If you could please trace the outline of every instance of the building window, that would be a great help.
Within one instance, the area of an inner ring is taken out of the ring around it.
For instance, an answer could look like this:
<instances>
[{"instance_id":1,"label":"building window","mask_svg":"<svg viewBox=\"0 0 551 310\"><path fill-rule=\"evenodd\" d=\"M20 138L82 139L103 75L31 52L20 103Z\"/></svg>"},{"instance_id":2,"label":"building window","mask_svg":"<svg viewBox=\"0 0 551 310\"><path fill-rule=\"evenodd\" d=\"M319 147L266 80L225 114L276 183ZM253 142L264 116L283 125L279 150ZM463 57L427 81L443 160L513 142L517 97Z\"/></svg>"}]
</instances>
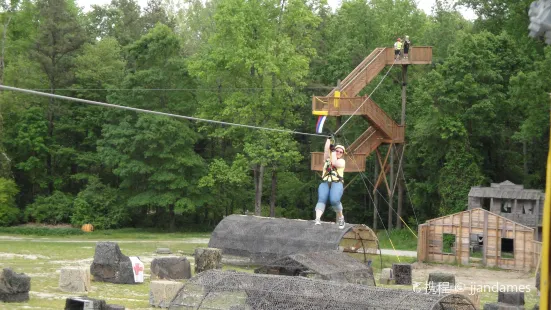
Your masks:
<instances>
[{"instance_id":1,"label":"building window","mask_svg":"<svg viewBox=\"0 0 551 310\"><path fill-rule=\"evenodd\" d=\"M478 258L482 258L483 250L483 235L479 234L471 234L470 237L470 257Z\"/></svg>"},{"instance_id":2,"label":"building window","mask_svg":"<svg viewBox=\"0 0 551 310\"><path fill-rule=\"evenodd\" d=\"M455 234L450 234L444 233L443 236L442 249L442 253L447 254L455 254L455 242L456 238Z\"/></svg>"},{"instance_id":3,"label":"building window","mask_svg":"<svg viewBox=\"0 0 551 310\"><path fill-rule=\"evenodd\" d=\"M501 258L514 258L514 239L508 238L501 238Z\"/></svg>"},{"instance_id":4,"label":"building window","mask_svg":"<svg viewBox=\"0 0 551 310\"><path fill-rule=\"evenodd\" d=\"M491 205L491 198L482 198L482 208L485 210L490 211Z\"/></svg>"},{"instance_id":5,"label":"building window","mask_svg":"<svg viewBox=\"0 0 551 310\"><path fill-rule=\"evenodd\" d=\"M534 207L533 202L527 200L522 202L523 208L523 214L534 214Z\"/></svg>"},{"instance_id":6,"label":"building window","mask_svg":"<svg viewBox=\"0 0 551 310\"><path fill-rule=\"evenodd\" d=\"M501 200L501 213L511 213L512 207L512 205L511 200Z\"/></svg>"}]
</instances>

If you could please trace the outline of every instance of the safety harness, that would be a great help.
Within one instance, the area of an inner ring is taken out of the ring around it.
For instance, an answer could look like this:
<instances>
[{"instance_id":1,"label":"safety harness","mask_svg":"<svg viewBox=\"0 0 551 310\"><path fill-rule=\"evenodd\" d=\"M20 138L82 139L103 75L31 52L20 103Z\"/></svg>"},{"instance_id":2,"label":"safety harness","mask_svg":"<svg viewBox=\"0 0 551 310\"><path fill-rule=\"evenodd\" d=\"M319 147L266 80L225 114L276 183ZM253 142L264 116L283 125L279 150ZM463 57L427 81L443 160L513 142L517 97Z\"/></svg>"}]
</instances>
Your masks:
<instances>
[{"instance_id":1,"label":"safety harness","mask_svg":"<svg viewBox=\"0 0 551 310\"><path fill-rule=\"evenodd\" d=\"M334 178L336 177L339 183L340 182L344 182L342 176L340 176L335 166L330 164L330 159L327 159L325 163L324 169L324 173L322 177L322 179L326 180L325 179L328 175L330 179L330 182L335 182Z\"/></svg>"}]
</instances>

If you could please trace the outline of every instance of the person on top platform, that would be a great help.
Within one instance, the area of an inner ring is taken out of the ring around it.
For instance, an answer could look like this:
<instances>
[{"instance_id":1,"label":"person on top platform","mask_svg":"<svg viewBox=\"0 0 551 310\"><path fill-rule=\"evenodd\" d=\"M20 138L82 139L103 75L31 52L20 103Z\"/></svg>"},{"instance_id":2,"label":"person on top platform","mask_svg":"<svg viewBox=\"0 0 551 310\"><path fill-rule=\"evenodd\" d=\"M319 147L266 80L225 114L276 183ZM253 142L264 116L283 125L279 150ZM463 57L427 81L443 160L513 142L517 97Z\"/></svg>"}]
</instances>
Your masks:
<instances>
[{"instance_id":1,"label":"person on top platform","mask_svg":"<svg viewBox=\"0 0 551 310\"><path fill-rule=\"evenodd\" d=\"M333 209L336 213L336 218L340 229L344 229L345 223L341 199L344 189L344 183L343 178L345 167L345 161L343 158L345 150L344 146L340 145L333 146L330 139L327 139L324 149L324 154L325 164L323 169L322 178L323 182L318 186L318 201L315 208L316 216L315 225L321 225L321 217L325 211L326 203L328 199Z\"/></svg>"},{"instance_id":2,"label":"person on top platform","mask_svg":"<svg viewBox=\"0 0 551 310\"><path fill-rule=\"evenodd\" d=\"M409 38L410 37L406 35L405 38L403 45L404 57L404 59L408 60L408 55L411 44L411 42Z\"/></svg>"},{"instance_id":3,"label":"person on top platform","mask_svg":"<svg viewBox=\"0 0 551 310\"><path fill-rule=\"evenodd\" d=\"M397 40L394 45L395 53L395 60L399 60L402 47L402 43L400 38L397 38Z\"/></svg>"}]
</instances>

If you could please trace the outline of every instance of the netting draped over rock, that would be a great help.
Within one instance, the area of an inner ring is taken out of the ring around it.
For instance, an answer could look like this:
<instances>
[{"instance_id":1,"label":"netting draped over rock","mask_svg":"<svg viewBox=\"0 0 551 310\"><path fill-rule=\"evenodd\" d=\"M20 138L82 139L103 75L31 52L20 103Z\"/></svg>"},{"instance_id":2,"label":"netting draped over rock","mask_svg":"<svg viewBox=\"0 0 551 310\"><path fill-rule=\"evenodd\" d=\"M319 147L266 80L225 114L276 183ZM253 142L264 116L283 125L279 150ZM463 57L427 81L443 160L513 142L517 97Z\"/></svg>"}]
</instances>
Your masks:
<instances>
[{"instance_id":1,"label":"netting draped over rock","mask_svg":"<svg viewBox=\"0 0 551 310\"><path fill-rule=\"evenodd\" d=\"M346 283L309 279L301 277L292 277L243 273L238 272L215 270L210 270L199 274L188 281L171 302L169 309L260 309L264 310L299 309L335 309L339 310L392 309L397 310L408 309L446 310L450 309L461 310L475 310L473 304L464 296L455 294L437 295L417 293L412 290L405 290L382 288Z\"/></svg>"},{"instance_id":2,"label":"netting draped over rock","mask_svg":"<svg viewBox=\"0 0 551 310\"><path fill-rule=\"evenodd\" d=\"M336 250L340 249L346 252L366 254L377 254L378 240L375 233L368 227L364 225L358 225L346 224L345 228L341 230L333 223L322 223L322 225L314 225L313 221L299 220L242 215L230 215L222 220L212 233L208 246L212 248L218 248L222 250L224 255L231 255L249 257L252 262L259 263L267 263L290 254L316 252Z\"/></svg>"},{"instance_id":3,"label":"netting draped over rock","mask_svg":"<svg viewBox=\"0 0 551 310\"><path fill-rule=\"evenodd\" d=\"M351 257L348 254L336 251L327 251L321 252L293 254L269 263L259 268L255 269L255 273L268 274L275 274L291 276L302 276L338 282L345 282L375 286L375 282L372 269L366 265Z\"/></svg>"}]
</instances>

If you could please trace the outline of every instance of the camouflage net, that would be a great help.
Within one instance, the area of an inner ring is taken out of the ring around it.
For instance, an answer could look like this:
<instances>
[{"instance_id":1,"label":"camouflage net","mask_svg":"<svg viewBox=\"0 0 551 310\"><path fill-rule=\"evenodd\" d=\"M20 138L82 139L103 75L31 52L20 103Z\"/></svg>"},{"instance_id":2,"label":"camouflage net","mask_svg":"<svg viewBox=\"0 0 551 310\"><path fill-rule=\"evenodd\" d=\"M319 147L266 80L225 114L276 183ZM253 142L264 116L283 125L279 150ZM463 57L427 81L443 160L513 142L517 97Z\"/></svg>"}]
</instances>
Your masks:
<instances>
[{"instance_id":1,"label":"camouflage net","mask_svg":"<svg viewBox=\"0 0 551 310\"><path fill-rule=\"evenodd\" d=\"M255 273L294 276L301 276L310 278L326 280L338 282L343 282L375 286L375 281L371 267L358 261L347 254L336 251L327 251L323 252L316 252L290 255L281 259L269 263L262 267L255 269Z\"/></svg>"},{"instance_id":2,"label":"camouflage net","mask_svg":"<svg viewBox=\"0 0 551 310\"><path fill-rule=\"evenodd\" d=\"M405 290L381 288L347 283L341 283L297 277L253 274L229 271L210 270L199 274L188 281L171 302L169 309L196 309L271 310L292 309L301 310L334 309L338 310L393 309L466 310L475 310L474 305L464 296L455 294L441 295L426 294Z\"/></svg>"},{"instance_id":3,"label":"camouflage net","mask_svg":"<svg viewBox=\"0 0 551 310\"><path fill-rule=\"evenodd\" d=\"M274 218L245 215L230 215L222 220L213 231L208 247L221 249L225 258L229 255L243 257L253 264L262 265L292 254L339 250L359 256L366 261L370 258L374 259L379 245L376 234L367 226L347 224L341 231L335 223L322 222L322 225L314 225L314 221L297 220L281 218Z\"/></svg>"}]
</instances>

